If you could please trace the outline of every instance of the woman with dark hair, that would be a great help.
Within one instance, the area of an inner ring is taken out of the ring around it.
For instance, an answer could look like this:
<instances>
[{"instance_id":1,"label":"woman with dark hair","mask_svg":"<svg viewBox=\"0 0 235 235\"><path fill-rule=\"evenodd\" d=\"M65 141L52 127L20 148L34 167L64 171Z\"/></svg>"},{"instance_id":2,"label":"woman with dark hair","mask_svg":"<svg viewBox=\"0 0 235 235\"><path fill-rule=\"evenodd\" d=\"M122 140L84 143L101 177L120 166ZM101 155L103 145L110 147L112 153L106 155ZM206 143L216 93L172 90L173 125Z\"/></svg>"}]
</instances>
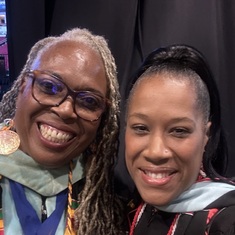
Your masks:
<instances>
[{"instance_id":1,"label":"woman with dark hair","mask_svg":"<svg viewBox=\"0 0 235 235\"><path fill-rule=\"evenodd\" d=\"M132 212L133 219L130 229L130 235L149 234L167 235L174 234L180 235L185 234L191 235L210 234L235 234L235 187L233 181L224 177L227 161L227 147L221 124L220 100L218 90L208 65L201 53L194 48L184 45L175 45L155 50L144 61L131 85L127 106L126 117L125 150L127 167L141 198L138 208Z\"/></svg>"}]
</instances>

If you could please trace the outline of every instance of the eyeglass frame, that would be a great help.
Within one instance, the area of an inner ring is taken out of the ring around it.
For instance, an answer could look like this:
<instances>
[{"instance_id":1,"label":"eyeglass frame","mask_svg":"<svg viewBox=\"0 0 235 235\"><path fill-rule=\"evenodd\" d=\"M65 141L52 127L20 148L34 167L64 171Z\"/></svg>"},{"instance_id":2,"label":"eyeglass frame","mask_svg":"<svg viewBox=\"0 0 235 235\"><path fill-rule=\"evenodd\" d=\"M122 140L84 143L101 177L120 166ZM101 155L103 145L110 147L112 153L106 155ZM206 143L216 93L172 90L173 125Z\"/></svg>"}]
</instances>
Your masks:
<instances>
[{"instance_id":1,"label":"eyeglass frame","mask_svg":"<svg viewBox=\"0 0 235 235\"><path fill-rule=\"evenodd\" d=\"M54 107L58 107L60 105L70 96L73 100L73 109L77 116L84 120L88 121L93 122L97 121L102 115L105 111L106 107L110 105L110 101L108 98L101 96L101 95L94 92L93 91L85 90L76 91L72 89L63 81L59 75L56 75L52 72L45 70L39 70L35 69L37 70L29 70L25 71L24 75L29 77L32 79L31 88L31 94L34 99L40 104L42 105ZM54 105L46 104L44 104L37 99L34 94L34 86L36 78L36 74L35 73L45 74L55 79L61 83L66 87L67 91L67 93L65 97L58 103ZM81 117L77 112L75 106L76 102L76 98L79 93L81 93L81 92L85 93L90 94L93 96L95 96L101 98L104 102L103 108L100 114L97 118L93 119L92 120Z\"/></svg>"}]
</instances>

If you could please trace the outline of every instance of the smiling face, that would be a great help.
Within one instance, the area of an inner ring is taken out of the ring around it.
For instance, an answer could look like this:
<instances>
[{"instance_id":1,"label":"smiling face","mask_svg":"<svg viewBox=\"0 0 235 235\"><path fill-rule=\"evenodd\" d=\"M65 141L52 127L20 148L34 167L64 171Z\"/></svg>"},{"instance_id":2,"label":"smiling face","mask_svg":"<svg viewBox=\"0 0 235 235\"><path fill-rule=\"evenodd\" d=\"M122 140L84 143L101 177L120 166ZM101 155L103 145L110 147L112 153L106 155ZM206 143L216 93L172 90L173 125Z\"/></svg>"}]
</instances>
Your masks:
<instances>
[{"instance_id":1,"label":"smiling face","mask_svg":"<svg viewBox=\"0 0 235 235\"><path fill-rule=\"evenodd\" d=\"M20 149L30 156L41 165L48 167L58 167L67 163L72 159L80 155L94 139L100 123L100 119L94 122L86 121L77 116L74 110L74 100L69 97L61 104L56 107L44 106L38 103L32 96L32 80L26 76L21 86L17 100L16 107L16 113L14 118L16 130L20 137L21 141ZM107 84L104 66L102 60L98 54L84 45L68 41L64 41L56 44L45 51L34 62L32 66L32 70L45 70L59 75L64 83L68 85L73 90L87 90L94 91L103 97L106 97L107 89Z\"/></svg>"},{"instance_id":2,"label":"smiling face","mask_svg":"<svg viewBox=\"0 0 235 235\"><path fill-rule=\"evenodd\" d=\"M148 75L137 84L134 91L131 96L127 112L126 122L127 121L125 138L126 152L126 162L128 170L135 183L140 194L144 201L150 204L161 206L166 205L178 196L193 184L197 179L201 165L204 148L208 140L207 134L209 129L210 123L205 123L205 118L196 101L197 97L191 83L183 79L183 77L174 79L172 74L160 73L161 74Z\"/></svg>"}]
</instances>

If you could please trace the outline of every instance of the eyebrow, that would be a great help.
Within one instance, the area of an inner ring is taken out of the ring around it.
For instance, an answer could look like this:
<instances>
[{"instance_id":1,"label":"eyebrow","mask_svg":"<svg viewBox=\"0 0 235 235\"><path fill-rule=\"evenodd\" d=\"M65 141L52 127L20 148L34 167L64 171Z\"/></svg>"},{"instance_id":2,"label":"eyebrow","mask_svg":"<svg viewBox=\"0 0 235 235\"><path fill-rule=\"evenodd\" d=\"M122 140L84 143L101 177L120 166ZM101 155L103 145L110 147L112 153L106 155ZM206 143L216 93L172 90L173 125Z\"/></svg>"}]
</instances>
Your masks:
<instances>
[{"instance_id":1,"label":"eyebrow","mask_svg":"<svg viewBox=\"0 0 235 235\"><path fill-rule=\"evenodd\" d=\"M93 93L104 98L105 98L101 92L95 89L90 87L86 87L80 88L75 90L73 89L66 83L61 75L55 72L48 70L43 70L49 73L54 76L60 80L73 91L75 92L84 91L88 91Z\"/></svg>"},{"instance_id":2,"label":"eyebrow","mask_svg":"<svg viewBox=\"0 0 235 235\"><path fill-rule=\"evenodd\" d=\"M178 117L170 119L171 122L174 123L185 121L192 123L193 123L195 122L191 119L187 117ZM141 113L139 113L135 112L135 113L130 114L132 115L127 115L127 117L132 118L130 117L135 117L146 120L149 119L149 116L145 114Z\"/></svg>"},{"instance_id":3,"label":"eyebrow","mask_svg":"<svg viewBox=\"0 0 235 235\"><path fill-rule=\"evenodd\" d=\"M127 112L127 117L137 117L143 119L148 119L148 115L147 115L140 113L135 112L129 115Z\"/></svg>"}]
</instances>

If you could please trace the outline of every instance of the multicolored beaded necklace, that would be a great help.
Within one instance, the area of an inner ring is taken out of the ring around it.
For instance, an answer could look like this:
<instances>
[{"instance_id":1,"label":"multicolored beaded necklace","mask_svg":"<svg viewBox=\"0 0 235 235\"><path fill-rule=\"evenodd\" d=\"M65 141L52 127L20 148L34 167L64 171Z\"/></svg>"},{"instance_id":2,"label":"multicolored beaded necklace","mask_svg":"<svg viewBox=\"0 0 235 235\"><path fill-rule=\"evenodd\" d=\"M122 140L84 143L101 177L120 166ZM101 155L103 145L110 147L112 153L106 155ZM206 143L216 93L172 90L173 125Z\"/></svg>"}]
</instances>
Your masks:
<instances>
[{"instance_id":1,"label":"multicolored beaded necklace","mask_svg":"<svg viewBox=\"0 0 235 235\"><path fill-rule=\"evenodd\" d=\"M147 204L143 202L138 206L138 207L135 214L133 221L131 225L130 231L129 235L134 235L134 230L138 223L141 218L142 215L145 209ZM178 222L180 215L181 214L176 214L176 215L173 221L167 234L168 235L174 235Z\"/></svg>"},{"instance_id":2,"label":"multicolored beaded necklace","mask_svg":"<svg viewBox=\"0 0 235 235\"><path fill-rule=\"evenodd\" d=\"M72 199L72 171L74 166L72 160L70 163L69 173L68 192L68 197L67 214L66 229L64 235L75 235L76 233L75 229L74 228L74 212L78 206L78 202L76 200ZM0 235L4 235L4 224L2 208L2 189L0 186ZM1 175L0 178L1 180ZM64 209L64 206L63 207Z\"/></svg>"},{"instance_id":3,"label":"multicolored beaded necklace","mask_svg":"<svg viewBox=\"0 0 235 235\"><path fill-rule=\"evenodd\" d=\"M144 202L142 202L138 207L135 214L133 221L131 225L130 231L129 235L134 235L134 232L135 228L140 220L143 213L147 204ZM174 219L167 234L168 235L174 235L178 224L179 220L181 214L176 214ZM200 170L199 176L198 177L197 182L208 181L210 180L206 175L203 170ZM209 211L207 221L208 224L209 222L213 216L214 215L217 213L218 209L217 208L213 208L208 210Z\"/></svg>"},{"instance_id":4,"label":"multicolored beaded necklace","mask_svg":"<svg viewBox=\"0 0 235 235\"><path fill-rule=\"evenodd\" d=\"M11 131L11 127L12 129L14 125L14 123L12 119L5 119L3 123L0 123L0 154L5 155L7 155L17 150L20 144L20 139L18 135L15 131ZM65 235L75 235L76 233L75 229L74 228L74 212L77 207L78 207L78 203L74 200L72 198L72 177L73 167L74 169L73 161L70 161L68 179L68 195L67 202L68 200L67 207L67 217L66 224ZM4 235L4 224L2 208L2 189L0 186L0 235ZM23 192L23 188L21 185L16 183L12 181L11 186L12 184L12 189L16 189L18 190L16 194L21 191ZM33 211L25 196L22 192L22 198L26 200L25 201L26 205L29 205L28 207L30 212ZM46 220L47 215L42 214L42 218L44 216ZM17 209L20 203L19 202L16 206ZM46 210L42 210L43 213L46 213ZM36 218L35 222L38 222L38 219ZM40 223L38 223L38 228L40 225ZM60 198L64 197L63 194ZM18 210L18 212L20 213L21 210ZM21 228L25 227L27 226L21 226L23 227ZM64 205L63 208L61 209L64 209ZM22 220L19 221L23 221L23 218ZM18 199L18 197L15 198ZM0 178L1 180L1 175Z\"/></svg>"}]
</instances>

